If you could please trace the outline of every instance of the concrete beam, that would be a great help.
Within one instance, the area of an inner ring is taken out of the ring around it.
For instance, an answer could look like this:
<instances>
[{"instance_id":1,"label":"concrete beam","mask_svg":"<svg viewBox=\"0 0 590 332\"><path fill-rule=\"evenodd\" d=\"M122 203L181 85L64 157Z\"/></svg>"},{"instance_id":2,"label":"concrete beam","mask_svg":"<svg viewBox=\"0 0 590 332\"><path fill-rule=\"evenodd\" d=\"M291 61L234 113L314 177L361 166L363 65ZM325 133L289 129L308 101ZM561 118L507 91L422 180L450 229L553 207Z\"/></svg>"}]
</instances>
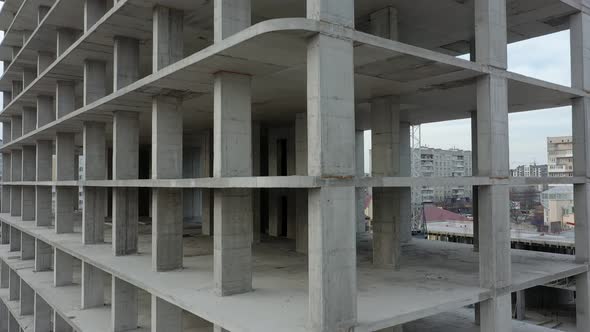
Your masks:
<instances>
[{"instance_id":1,"label":"concrete beam","mask_svg":"<svg viewBox=\"0 0 590 332\"><path fill-rule=\"evenodd\" d=\"M136 329L138 325L138 299L137 288L133 285L113 276L111 287L112 291L111 300L111 326L113 332L118 332Z\"/></svg>"},{"instance_id":2,"label":"concrete beam","mask_svg":"<svg viewBox=\"0 0 590 332\"><path fill-rule=\"evenodd\" d=\"M105 290L105 273L100 269L92 265L82 261L82 278L81 305L83 309L85 309L104 306L105 300L104 292Z\"/></svg>"},{"instance_id":3,"label":"concrete beam","mask_svg":"<svg viewBox=\"0 0 590 332\"><path fill-rule=\"evenodd\" d=\"M38 272L47 271L51 270L52 266L53 254L53 248L48 244L38 239L35 239L35 271Z\"/></svg>"},{"instance_id":4,"label":"concrete beam","mask_svg":"<svg viewBox=\"0 0 590 332\"><path fill-rule=\"evenodd\" d=\"M214 41L219 42L245 29L251 25L251 0L214 0Z\"/></svg>"},{"instance_id":5,"label":"concrete beam","mask_svg":"<svg viewBox=\"0 0 590 332\"><path fill-rule=\"evenodd\" d=\"M119 36L114 37L114 57L113 68L114 72L113 77L114 82L113 83L114 90L116 91L138 80L140 76L140 71L139 67L140 63L140 57L139 53L140 45L140 41L134 38Z\"/></svg>"},{"instance_id":6,"label":"concrete beam","mask_svg":"<svg viewBox=\"0 0 590 332\"><path fill-rule=\"evenodd\" d=\"M251 245L252 241L252 197L251 190L245 189L224 189L214 191L214 233L214 273L215 289L218 294L222 296L248 292L252 289ZM251 92L251 80L249 76L227 73L219 73L215 75L214 96L214 177L252 176Z\"/></svg>"},{"instance_id":7,"label":"concrete beam","mask_svg":"<svg viewBox=\"0 0 590 332\"><path fill-rule=\"evenodd\" d=\"M330 188L310 189L308 198L309 228L309 324L311 331L344 331L352 328L356 322L356 269L355 192L353 186L352 187ZM343 177L355 176L356 171L354 146L355 138L353 51L352 42L318 34L308 41L307 70L308 173L312 176ZM308 1L308 17L353 26L353 1L329 1ZM337 306L339 310L330 310Z\"/></svg>"},{"instance_id":8,"label":"concrete beam","mask_svg":"<svg viewBox=\"0 0 590 332\"><path fill-rule=\"evenodd\" d=\"M153 12L153 36L152 59L153 63L152 68L153 72L156 72L163 68L172 64L184 58L184 43L183 39L184 35L183 31L184 27L184 11L161 6L155 6Z\"/></svg>"}]
</instances>

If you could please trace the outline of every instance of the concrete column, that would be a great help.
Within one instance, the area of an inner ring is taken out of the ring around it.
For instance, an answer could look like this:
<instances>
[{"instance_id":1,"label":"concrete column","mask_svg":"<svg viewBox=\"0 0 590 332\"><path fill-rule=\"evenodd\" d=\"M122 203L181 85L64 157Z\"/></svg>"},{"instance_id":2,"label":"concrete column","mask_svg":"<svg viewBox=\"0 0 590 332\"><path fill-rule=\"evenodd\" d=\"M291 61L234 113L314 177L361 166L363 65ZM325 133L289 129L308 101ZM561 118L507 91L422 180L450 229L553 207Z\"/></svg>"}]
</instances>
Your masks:
<instances>
[{"instance_id":1,"label":"concrete column","mask_svg":"<svg viewBox=\"0 0 590 332\"><path fill-rule=\"evenodd\" d=\"M14 186L14 185L10 187L11 192L10 195L11 202L10 209L10 215L13 216L21 216L22 214L22 187L20 186Z\"/></svg>"},{"instance_id":2,"label":"concrete column","mask_svg":"<svg viewBox=\"0 0 590 332\"><path fill-rule=\"evenodd\" d=\"M38 272L47 271L51 270L53 257L53 248L48 244L38 239L35 239L35 271Z\"/></svg>"},{"instance_id":3,"label":"concrete column","mask_svg":"<svg viewBox=\"0 0 590 332\"><path fill-rule=\"evenodd\" d=\"M23 232L21 232L21 260L33 260L35 257L35 238Z\"/></svg>"},{"instance_id":4,"label":"concrete column","mask_svg":"<svg viewBox=\"0 0 590 332\"><path fill-rule=\"evenodd\" d=\"M24 68L23 71L23 90L29 86L36 78L37 74L37 72L35 68Z\"/></svg>"},{"instance_id":5,"label":"concrete column","mask_svg":"<svg viewBox=\"0 0 590 332\"><path fill-rule=\"evenodd\" d=\"M39 95L37 98L37 111L36 116L37 114L36 128L40 128L49 123L54 121L56 115L54 107L54 100L53 96L49 96Z\"/></svg>"},{"instance_id":6,"label":"concrete column","mask_svg":"<svg viewBox=\"0 0 590 332\"><path fill-rule=\"evenodd\" d=\"M14 316L10 313L9 312L8 330L10 332L20 332L20 326L18 322Z\"/></svg>"},{"instance_id":7,"label":"concrete column","mask_svg":"<svg viewBox=\"0 0 590 332\"><path fill-rule=\"evenodd\" d=\"M356 219L355 190L352 186L338 188L324 187L309 190L308 204L309 222L309 323L310 331L345 331L355 326L357 313L356 302ZM353 42L319 34L309 40L307 62L308 174L312 176L333 177L343 177L354 176L356 170L355 159L355 137L353 51ZM329 20L335 23L353 25L353 1L325 1L308 1L308 18ZM337 306L339 310L327 310Z\"/></svg>"},{"instance_id":8,"label":"concrete column","mask_svg":"<svg viewBox=\"0 0 590 332\"><path fill-rule=\"evenodd\" d=\"M75 180L75 174L76 170L75 165L75 142L73 133L57 133L56 138L56 174L58 181L71 181ZM56 186L55 211L55 231L58 233L69 233L73 232L73 216L75 207L74 200L77 193L77 187L72 187Z\"/></svg>"},{"instance_id":9,"label":"concrete column","mask_svg":"<svg viewBox=\"0 0 590 332\"><path fill-rule=\"evenodd\" d=\"M41 140L37 141L35 154L36 158L36 181L52 181L52 164L53 146L53 142L50 140Z\"/></svg>"},{"instance_id":10,"label":"concrete column","mask_svg":"<svg viewBox=\"0 0 590 332\"><path fill-rule=\"evenodd\" d=\"M2 168L3 175L2 178L3 182L10 182L11 180L11 153L7 152L3 152L2 155L2 161L3 159Z\"/></svg>"},{"instance_id":11,"label":"concrete column","mask_svg":"<svg viewBox=\"0 0 590 332\"><path fill-rule=\"evenodd\" d=\"M509 203L509 189L507 185L479 186L479 242L480 258L479 262L480 286L492 290L493 297L480 303L480 330L485 331L509 331L511 327L511 293L504 291L511 283ZM477 78L477 175L501 178L509 177L507 82L505 78L490 75ZM506 69L506 0L475 0L476 61L480 63Z\"/></svg>"},{"instance_id":12,"label":"concrete column","mask_svg":"<svg viewBox=\"0 0 590 332\"><path fill-rule=\"evenodd\" d=\"M397 97L390 96L374 99L371 104L372 150L372 175L379 177L401 176L400 116L399 101ZM401 250L401 212L402 208L401 203L402 188L373 188L373 264L381 266L391 266L398 269Z\"/></svg>"},{"instance_id":13,"label":"concrete column","mask_svg":"<svg viewBox=\"0 0 590 332\"><path fill-rule=\"evenodd\" d=\"M85 0L84 5L84 31L86 32L96 23L100 20L107 10L107 0Z\"/></svg>"},{"instance_id":14,"label":"concrete column","mask_svg":"<svg viewBox=\"0 0 590 332\"><path fill-rule=\"evenodd\" d=\"M0 244L5 245L10 243L10 225L6 223L2 223L1 230L0 229L1 233Z\"/></svg>"},{"instance_id":15,"label":"concrete column","mask_svg":"<svg viewBox=\"0 0 590 332\"><path fill-rule=\"evenodd\" d=\"M36 129L37 117L37 112L36 108L30 107L23 107L22 116L22 129L23 135L27 134Z\"/></svg>"},{"instance_id":16,"label":"concrete column","mask_svg":"<svg viewBox=\"0 0 590 332\"><path fill-rule=\"evenodd\" d=\"M33 289L27 284L21 280L20 287L20 312L21 316L29 315L33 315L34 309L34 301L35 293Z\"/></svg>"},{"instance_id":17,"label":"concrete column","mask_svg":"<svg viewBox=\"0 0 590 332\"><path fill-rule=\"evenodd\" d=\"M41 76L41 75L54 61L54 54L50 52L42 51L38 51L37 54L37 76Z\"/></svg>"},{"instance_id":18,"label":"concrete column","mask_svg":"<svg viewBox=\"0 0 590 332\"><path fill-rule=\"evenodd\" d=\"M365 196L366 188L355 188L356 206L356 220L357 233L363 233L366 231L364 205L365 207ZM355 144L356 170L356 177L365 177L364 168L364 132L358 129L355 133Z\"/></svg>"},{"instance_id":19,"label":"concrete column","mask_svg":"<svg viewBox=\"0 0 590 332\"><path fill-rule=\"evenodd\" d=\"M473 186L472 192L473 194L472 198L472 202L473 229L473 246L475 252L479 252L479 211L478 186ZM477 111L473 111L475 112L471 112L471 128L472 162L472 176L478 176L477 171L478 166L477 159L477 138L478 134L477 125Z\"/></svg>"},{"instance_id":20,"label":"concrete column","mask_svg":"<svg viewBox=\"0 0 590 332\"><path fill-rule=\"evenodd\" d=\"M572 86L590 92L590 15L582 11L571 16L570 21L570 34ZM572 121L574 168L574 176L590 177L590 98L580 98L574 100L572 106ZM574 206L576 207L575 248L576 262L586 264L590 261L590 203L590 184L574 184ZM576 276L576 323L578 331L590 330L590 273L584 273Z\"/></svg>"},{"instance_id":21,"label":"concrete column","mask_svg":"<svg viewBox=\"0 0 590 332\"><path fill-rule=\"evenodd\" d=\"M251 25L251 0L214 0L214 41L218 42L239 32Z\"/></svg>"},{"instance_id":22,"label":"concrete column","mask_svg":"<svg viewBox=\"0 0 590 332\"><path fill-rule=\"evenodd\" d=\"M57 31L57 56L59 57L64 54L65 51L72 46L75 41L76 41L78 32L76 30L68 28L58 28Z\"/></svg>"},{"instance_id":23,"label":"concrete column","mask_svg":"<svg viewBox=\"0 0 590 332\"><path fill-rule=\"evenodd\" d=\"M50 186L37 186L35 194L35 216L36 226L50 226L52 218L52 190ZM36 148L36 181L52 181L52 148L52 141L46 140L41 141L37 141Z\"/></svg>"},{"instance_id":24,"label":"concrete column","mask_svg":"<svg viewBox=\"0 0 590 332\"><path fill-rule=\"evenodd\" d=\"M20 299L20 278L15 270L10 269L9 274L9 300L11 301L15 301Z\"/></svg>"},{"instance_id":25,"label":"concrete column","mask_svg":"<svg viewBox=\"0 0 590 332\"><path fill-rule=\"evenodd\" d=\"M22 135L22 117L20 116L12 116L11 119L11 132L12 138L11 136L11 141L13 141L21 137Z\"/></svg>"},{"instance_id":26,"label":"concrete column","mask_svg":"<svg viewBox=\"0 0 590 332\"><path fill-rule=\"evenodd\" d=\"M298 189L296 192L296 203L296 251L305 254L308 252L308 194L307 189ZM295 150L296 168L295 166L296 175L305 176L308 174L308 167L307 156L308 150L307 145L307 117L306 113L296 113L295 128Z\"/></svg>"},{"instance_id":27,"label":"concrete column","mask_svg":"<svg viewBox=\"0 0 590 332\"><path fill-rule=\"evenodd\" d=\"M4 302L0 302L0 332L8 332L8 327L9 315L10 315L9 311Z\"/></svg>"},{"instance_id":28,"label":"concrete column","mask_svg":"<svg viewBox=\"0 0 590 332\"><path fill-rule=\"evenodd\" d=\"M406 244L412 241L412 187L406 187L402 188L399 188L400 194L400 228L401 232L400 237L402 244ZM411 124L406 122L400 122L400 176L407 177L412 177L411 162L412 155L411 148Z\"/></svg>"},{"instance_id":29,"label":"concrete column","mask_svg":"<svg viewBox=\"0 0 590 332\"><path fill-rule=\"evenodd\" d=\"M398 16L398 12L396 8L389 6L374 12L370 14L370 25L369 30L371 34L384 38L392 40L399 40Z\"/></svg>"},{"instance_id":30,"label":"concrete column","mask_svg":"<svg viewBox=\"0 0 590 332\"><path fill-rule=\"evenodd\" d=\"M182 59L184 55L183 28L184 11L160 6L155 6L153 13L153 49L152 59L153 63L152 68L154 73L155 72Z\"/></svg>"},{"instance_id":31,"label":"concrete column","mask_svg":"<svg viewBox=\"0 0 590 332\"><path fill-rule=\"evenodd\" d=\"M33 332L51 332L52 330L51 322L52 318L52 309L43 298L37 294L35 296L34 310L34 314L33 325L34 323Z\"/></svg>"},{"instance_id":32,"label":"concrete column","mask_svg":"<svg viewBox=\"0 0 590 332\"><path fill-rule=\"evenodd\" d=\"M104 293L105 275L102 270L92 265L82 261L82 281L81 304L82 308L85 309L104 306L105 299L104 298Z\"/></svg>"},{"instance_id":33,"label":"concrete column","mask_svg":"<svg viewBox=\"0 0 590 332\"><path fill-rule=\"evenodd\" d=\"M84 61L83 104L88 105L97 100L103 97L107 94L106 69L106 62L97 60L86 60ZM88 1L85 3L97 1L103 1L101 0L86 0Z\"/></svg>"},{"instance_id":34,"label":"concrete column","mask_svg":"<svg viewBox=\"0 0 590 332\"><path fill-rule=\"evenodd\" d=\"M2 137L4 145L12 140L11 121L3 121L2 124L3 132Z\"/></svg>"},{"instance_id":35,"label":"concrete column","mask_svg":"<svg viewBox=\"0 0 590 332\"><path fill-rule=\"evenodd\" d=\"M11 226L10 231L10 245L9 249L11 252L15 252L20 251L21 247L21 232L16 228Z\"/></svg>"},{"instance_id":36,"label":"concrete column","mask_svg":"<svg viewBox=\"0 0 590 332\"><path fill-rule=\"evenodd\" d=\"M36 222L36 226L50 226L52 217L52 195L50 186L35 186L35 214L34 219Z\"/></svg>"},{"instance_id":37,"label":"concrete column","mask_svg":"<svg viewBox=\"0 0 590 332\"><path fill-rule=\"evenodd\" d=\"M59 80L56 84L56 118L60 118L74 111L75 109L75 83L72 81L67 81Z\"/></svg>"},{"instance_id":38,"label":"concrete column","mask_svg":"<svg viewBox=\"0 0 590 332\"><path fill-rule=\"evenodd\" d=\"M12 94L10 90L6 91L2 91L3 101L3 107L5 108L11 103L12 99Z\"/></svg>"},{"instance_id":39,"label":"concrete column","mask_svg":"<svg viewBox=\"0 0 590 332\"><path fill-rule=\"evenodd\" d=\"M11 163L11 181L15 182L19 182L22 181L22 150L18 149L14 149L16 150L12 150L10 161Z\"/></svg>"},{"instance_id":40,"label":"concrete column","mask_svg":"<svg viewBox=\"0 0 590 332\"><path fill-rule=\"evenodd\" d=\"M37 22L38 26L46 16L48 12L49 12L51 8L50 6L40 5L38 8Z\"/></svg>"},{"instance_id":41,"label":"concrete column","mask_svg":"<svg viewBox=\"0 0 590 332\"><path fill-rule=\"evenodd\" d=\"M138 179L139 141L139 116L138 112L117 111L114 113L113 134L113 179L117 180L132 179ZM116 255L125 255L137 252L138 227L138 192L137 188L113 188L113 235L113 250Z\"/></svg>"},{"instance_id":42,"label":"concrete column","mask_svg":"<svg viewBox=\"0 0 590 332\"><path fill-rule=\"evenodd\" d=\"M54 254L54 286L57 287L64 286L72 284L73 280L73 257L70 255L56 248L55 247Z\"/></svg>"},{"instance_id":43,"label":"concrete column","mask_svg":"<svg viewBox=\"0 0 590 332\"><path fill-rule=\"evenodd\" d=\"M322 21L324 21L349 27L354 27L354 0L307 0L307 18Z\"/></svg>"},{"instance_id":44,"label":"concrete column","mask_svg":"<svg viewBox=\"0 0 590 332\"><path fill-rule=\"evenodd\" d=\"M114 74L113 76L114 82L113 86L115 91L135 82L139 79L140 75L139 64L140 66L139 51L139 40L132 38L120 36L116 36L114 39L114 61L113 66Z\"/></svg>"},{"instance_id":45,"label":"concrete column","mask_svg":"<svg viewBox=\"0 0 590 332\"><path fill-rule=\"evenodd\" d=\"M20 95L23 90L23 81L21 80L12 80L12 88L11 93L13 97L14 98L15 98Z\"/></svg>"},{"instance_id":46,"label":"concrete column","mask_svg":"<svg viewBox=\"0 0 590 332\"><path fill-rule=\"evenodd\" d=\"M106 132L104 123L90 122L85 122L83 134L85 180L102 180L106 179L107 172L106 167ZM106 188L96 187L84 187L84 209L82 217L82 222L83 244L103 243L104 239L104 225L107 206L107 195Z\"/></svg>"},{"instance_id":47,"label":"concrete column","mask_svg":"<svg viewBox=\"0 0 590 332\"><path fill-rule=\"evenodd\" d=\"M522 321L526 319L526 307L525 290L521 290L516 292L516 319Z\"/></svg>"},{"instance_id":48,"label":"concrete column","mask_svg":"<svg viewBox=\"0 0 590 332\"><path fill-rule=\"evenodd\" d=\"M23 181L35 181L36 177L36 146L23 146L22 155L22 177ZM21 190L22 195L21 199L22 209L21 207L22 215L22 219L25 221L30 221L35 219L35 186L23 186Z\"/></svg>"},{"instance_id":49,"label":"concrete column","mask_svg":"<svg viewBox=\"0 0 590 332\"><path fill-rule=\"evenodd\" d=\"M210 130L205 130L202 135L200 147L200 153L199 160L201 168L200 177L212 177L212 162L213 158L212 147L212 134ZM202 233L205 235L213 236L213 197L211 189L202 189Z\"/></svg>"},{"instance_id":50,"label":"concrete column","mask_svg":"<svg viewBox=\"0 0 590 332\"><path fill-rule=\"evenodd\" d=\"M183 332L183 310L179 307L161 299L154 295L151 295L151 322L152 332Z\"/></svg>"},{"instance_id":51,"label":"concrete column","mask_svg":"<svg viewBox=\"0 0 590 332\"><path fill-rule=\"evenodd\" d=\"M251 189L220 189L214 191L214 278L216 292L222 296L248 292L252 289L251 257L252 227L252 200ZM215 75L214 96L214 177L250 176L252 172L251 103L251 80L249 76L227 73L219 73Z\"/></svg>"},{"instance_id":52,"label":"concrete column","mask_svg":"<svg viewBox=\"0 0 590 332\"><path fill-rule=\"evenodd\" d=\"M8 265L2 260L0 260L1 269L0 270L0 288L5 289L9 288L9 280L10 276L9 275L10 269Z\"/></svg>"},{"instance_id":53,"label":"concrete column","mask_svg":"<svg viewBox=\"0 0 590 332\"><path fill-rule=\"evenodd\" d=\"M73 329L62 316L55 311L54 310L53 317L54 315L53 323L54 321L53 331L68 332L73 332Z\"/></svg>"},{"instance_id":54,"label":"concrete column","mask_svg":"<svg viewBox=\"0 0 590 332\"><path fill-rule=\"evenodd\" d=\"M182 268L183 252L183 240L182 189L158 188L152 188L152 266L155 271L162 271ZM182 141L183 135L182 131L183 125L181 107L181 101L176 98L157 96L152 99L152 161L151 165L152 179L177 179L182 178L182 160L183 148Z\"/></svg>"},{"instance_id":55,"label":"concrete column","mask_svg":"<svg viewBox=\"0 0 590 332\"><path fill-rule=\"evenodd\" d=\"M261 127L260 122L255 121L252 125L252 148L253 170L253 176L261 176ZM261 189L253 189L252 194L253 224L252 228L253 230L252 235L253 233L252 244L260 243L261 237Z\"/></svg>"},{"instance_id":56,"label":"concrete column","mask_svg":"<svg viewBox=\"0 0 590 332\"><path fill-rule=\"evenodd\" d=\"M111 326L113 332L127 331L128 330L136 329L138 324L138 303L137 288L133 285L113 276L111 287L112 291L111 300Z\"/></svg>"}]
</instances>

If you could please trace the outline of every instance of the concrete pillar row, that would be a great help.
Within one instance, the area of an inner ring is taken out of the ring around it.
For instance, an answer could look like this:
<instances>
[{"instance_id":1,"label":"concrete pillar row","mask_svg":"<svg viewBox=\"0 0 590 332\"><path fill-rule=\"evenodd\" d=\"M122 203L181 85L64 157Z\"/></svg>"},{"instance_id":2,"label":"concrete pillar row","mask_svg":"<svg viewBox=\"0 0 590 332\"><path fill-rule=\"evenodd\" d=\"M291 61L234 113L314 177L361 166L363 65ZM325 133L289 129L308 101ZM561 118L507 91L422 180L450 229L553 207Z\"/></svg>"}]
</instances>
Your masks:
<instances>
[{"instance_id":1,"label":"concrete pillar row","mask_svg":"<svg viewBox=\"0 0 590 332\"><path fill-rule=\"evenodd\" d=\"M572 87L586 91L590 91L590 15L584 12L580 12L570 17L570 35ZM573 101L572 110L573 155L574 159L573 168L574 176L589 177L590 171L590 98L580 98ZM590 184L574 184L574 203L576 207L575 248L576 262L586 264L590 261ZM590 330L590 273L587 272L576 276L576 323L578 332Z\"/></svg>"},{"instance_id":2,"label":"concrete pillar row","mask_svg":"<svg viewBox=\"0 0 590 332\"><path fill-rule=\"evenodd\" d=\"M121 180L138 179L139 171L139 113L127 111L114 111L113 134L113 162L112 171L114 180ZM113 188L112 207L113 224L112 231L113 251L115 255L125 255L132 254L137 252L138 233L138 188Z\"/></svg>"},{"instance_id":3,"label":"concrete pillar row","mask_svg":"<svg viewBox=\"0 0 590 332\"><path fill-rule=\"evenodd\" d=\"M183 260L183 236L182 189L164 188L153 188L152 193L152 266L155 271L163 271L181 268ZM183 116L181 108L181 100L173 97L155 96L152 103L152 167L152 179L175 179L182 178L183 134Z\"/></svg>"}]
</instances>

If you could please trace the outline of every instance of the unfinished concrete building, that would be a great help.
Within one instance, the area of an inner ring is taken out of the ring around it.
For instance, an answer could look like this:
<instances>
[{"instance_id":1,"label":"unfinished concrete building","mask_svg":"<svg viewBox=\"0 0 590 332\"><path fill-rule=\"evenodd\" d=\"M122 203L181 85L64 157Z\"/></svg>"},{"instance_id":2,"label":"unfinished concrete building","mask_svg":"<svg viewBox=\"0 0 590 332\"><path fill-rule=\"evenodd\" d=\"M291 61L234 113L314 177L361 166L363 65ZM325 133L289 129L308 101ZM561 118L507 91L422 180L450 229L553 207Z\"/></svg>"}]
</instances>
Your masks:
<instances>
[{"instance_id":1,"label":"unfinished concrete building","mask_svg":"<svg viewBox=\"0 0 590 332\"><path fill-rule=\"evenodd\" d=\"M1 205L0 331L314 331L398 331L437 314L476 304L480 331L511 331L511 293L567 277L577 277L577 329L590 331L589 227L590 117L590 8L584 0L6 0L0 12L0 29L5 30L0 56L5 65L0 84L4 96ZM576 209L576 257L510 250L508 188L513 185L544 182L574 184ZM566 105L573 105L574 176L548 179L509 178L508 113ZM478 187L478 239L475 246L417 240L410 237L410 186L452 185ZM462 178L411 178L409 127L414 124L471 117L473 121L474 176ZM572 88L507 72L507 43L568 29L571 34ZM374 196L374 218L371 233L362 234L359 193L370 186ZM372 130L372 176L363 173L363 130ZM84 208L77 208L77 187L84 187ZM84 178L77 178L78 156L83 156ZM470 53L471 62L455 56Z\"/></svg>"}]
</instances>

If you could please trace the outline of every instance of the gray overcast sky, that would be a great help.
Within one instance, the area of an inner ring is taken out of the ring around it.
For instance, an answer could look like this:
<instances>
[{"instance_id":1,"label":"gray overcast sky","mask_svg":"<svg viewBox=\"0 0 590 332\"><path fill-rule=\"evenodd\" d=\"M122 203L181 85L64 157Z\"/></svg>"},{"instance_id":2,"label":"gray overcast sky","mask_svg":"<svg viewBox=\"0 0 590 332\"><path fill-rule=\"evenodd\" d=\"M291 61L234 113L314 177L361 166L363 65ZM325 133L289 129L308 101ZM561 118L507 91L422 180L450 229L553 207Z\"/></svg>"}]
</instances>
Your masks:
<instances>
[{"instance_id":1,"label":"gray overcast sky","mask_svg":"<svg viewBox=\"0 0 590 332\"><path fill-rule=\"evenodd\" d=\"M509 115L510 155L510 161L511 167L535 162L539 164L547 163L546 142L546 136L571 136L571 107L560 108L518 113ZM570 65L569 30L512 44L508 48L508 69L513 72L563 85L570 86ZM453 147L467 150L471 150L470 131L470 119L460 120L426 124L422 126L422 144L431 147L448 149ZM370 136L368 131L365 135L365 144L367 150L365 168L368 171L368 150L370 146Z\"/></svg>"}]
</instances>

